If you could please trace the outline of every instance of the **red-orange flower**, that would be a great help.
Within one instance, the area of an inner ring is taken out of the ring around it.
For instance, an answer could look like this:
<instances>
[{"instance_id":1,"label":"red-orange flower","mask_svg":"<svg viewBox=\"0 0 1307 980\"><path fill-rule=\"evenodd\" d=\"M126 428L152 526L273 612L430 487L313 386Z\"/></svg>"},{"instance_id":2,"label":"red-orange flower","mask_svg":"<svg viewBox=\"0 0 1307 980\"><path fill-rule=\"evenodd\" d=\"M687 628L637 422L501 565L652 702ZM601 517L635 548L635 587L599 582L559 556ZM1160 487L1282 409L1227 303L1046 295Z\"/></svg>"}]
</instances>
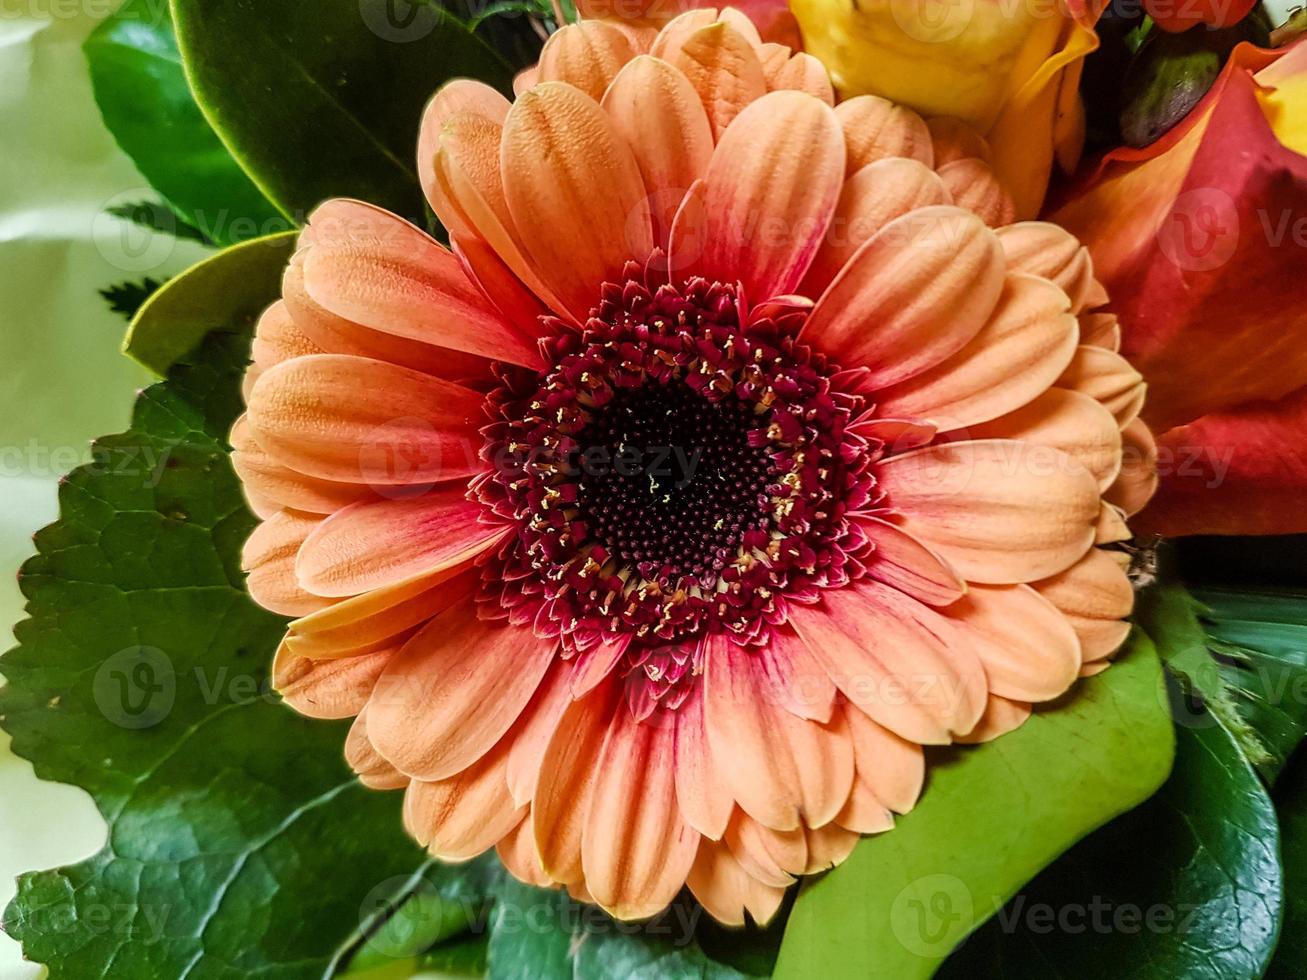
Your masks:
<instances>
[{"instance_id":1,"label":"red-orange flower","mask_svg":"<svg viewBox=\"0 0 1307 980\"><path fill-rule=\"evenodd\" d=\"M1307 235L1307 46L1300 44L1279 58L1242 44L1209 95L1180 126L1149 148L1115 150L1050 218L1076 233L1089 246L1124 330L1124 351L1151 384L1145 417L1159 437L1156 449L1162 489L1140 520L1141 528L1165 535L1307 532L1307 342L1307 278L1303 274Z\"/></svg>"},{"instance_id":2,"label":"red-orange flower","mask_svg":"<svg viewBox=\"0 0 1307 980\"><path fill-rule=\"evenodd\" d=\"M768 920L794 877L831 866L914 804L924 777L922 745L996 737L1108 659L1127 633L1132 592L1117 553L1098 547L1127 537L1124 518L1147 499L1149 474L1122 468L1123 440L1139 434L1142 380L1114 350L1117 333L1084 247L1055 225L1010 222L1013 204L989 171L979 137L866 96L833 107L829 79L813 58L762 43L749 20L730 10L686 13L646 41L603 21L564 28L545 46L537 81L512 104L478 82L454 82L435 95L423 126L418 163L431 204L450 234L452 251L398 218L359 202L329 201L313 215L285 277L284 297L260 319L234 461L262 522L245 549L250 591L264 606L296 617L275 662L276 684L293 707L316 717L355 717L346 756L368 786L405 789L405 825L435 856L466 859L492 846L521 880L562 886L624 918L656 913L685 885L721 921Z\"/></svg>"}]
</instances>

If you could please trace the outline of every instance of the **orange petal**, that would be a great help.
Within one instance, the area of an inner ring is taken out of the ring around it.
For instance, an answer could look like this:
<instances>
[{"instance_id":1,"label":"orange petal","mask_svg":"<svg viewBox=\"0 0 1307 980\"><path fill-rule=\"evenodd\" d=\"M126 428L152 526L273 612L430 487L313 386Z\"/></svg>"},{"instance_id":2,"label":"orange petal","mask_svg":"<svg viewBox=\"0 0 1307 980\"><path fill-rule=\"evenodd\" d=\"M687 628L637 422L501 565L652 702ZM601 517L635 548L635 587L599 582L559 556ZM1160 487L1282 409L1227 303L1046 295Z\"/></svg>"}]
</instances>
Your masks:
<instances>
[{"instance_id":1,"label":"orange petal","mask_svg":"<svg viewBox=\"0 0 1307 980\"><path fill-rule=\"evenodd\" d=\"M674 726L637 721L629 710L619 708L609 727L597 769L582 836L582 855L586 886L598 904L619 919L647 918L666 907L684 884L697 852L700 835L683 820L676 802Z\"/></svg>"},{"instance_id":2,"label":"orange petal","mask_svg":"<svg viewBox=\"0 0 1307 980\"><path fill-rule=\"evenodd\" d=\"M1064 693L1076 678L1080 664L1079 641L1067 618L1045 598L1029 586L973 586L964 598L944 613L962 628L984 666L989 690L992 694L1024 701L1047 701Z\"/></svg>"},{"instance_id":3,"label":"orange petal","mask_svg":"<svg viewBox=\"0 0 1307 980\"><path fill-rule=\"evenodd\" d=\"M649 54L660 59L673 64L686 40L699 30L718 21L717 9L703 8L687 10L667 22L657 35L650 48Z\"/></svg>"},{"instance_id":4,"label":"orange petal","mask_svg":"<svg viewBox=\"0 0 1307 980\"><path fill-rule=\"evenodd\" d=\"M295 322L283 300L279 300L267 308L260 317L256 325L254 338L251 345L251 363L242 382L242 393L246 397L259 376L270 367L297 356L325 352Z\"/></svg>"},{"instance_id":5,"label":"orange petal","mask_svg":"<svg viewBox=\"0 0 1307 980\"><path fill-rule=\"evenodd\" d=\"M829 822L844 804L852 781L853 760L842 718L836 717L826 725L799 717L784 708L768 702L763 671L755 652L741 647L723 636L711 636L705 644L706 726L719 777L746 813L775 830L793 830L805 821L814 826Z\"/></svg>"},{"instance_id":6,"label":"orange petal","mask_svg":"<svg viewBox=\"0 0 1307 980\"><path fill-rule=\"evenodd\" d=\"M379 487L420 484L472 475L486 466L477 456L482 441L477 429L483 421L481 393L447 381L370 359L335 354L306 356L282 363L262 375L250 395L247 416L257 442L280 463L321 479Z\"/></svg>"},{"instance_id":7,"label":"orange petal","mask_svg":"<svg viewBox=\"0 0 1307 980\"><path fill-rule=\"evenodd\" d=\"M791 606L791 621L802 638L844 694L875 721L904 738L926 744L947 743L950 733L970 730L983 707L986 685L982 666L963 635L933 609L890 587L864 580L825 597L819 606Z\"/></svg>"},{"instance_id":8,"label":"orange petal","mask_svg":"<svg viewBox=\"0 0 1307 980\"><path fill-rule=\"evenodd\" d=\"M567 311L581 323L598 300L600 283L618 280L627 260L644 261L654 248L650 210L636 159L597 103L578 90L560 82L544 82L518 98L505 124L501 152L501 168L508 207L533 268L565 305Z\"/></svg>"},{"instance_id":9,"label":"orange petal","mask_svg":"<svg viewBox=\"0 0 1307 980\"><path fill-rule=\"evenodd\" d=\"M539 774L532 808L533 834L543 870L555 881L571 885L583 882L582 839L590 800L597 778L604 739L616 711L627 712L625 704L619 702L620 685L609 684L572 703L566 708L550 741Z\"/></svg>"},{"instance_id":10,"label":"orange petal","mask_svg":"<svg viewBox=\"0 0 1307 980\"><path fill-rule=\"evenodd\" d=\"M958 160L973 158L988 162L990 158L990 149L987 142L979 132L963 120L953 117L933 117L926 122L931 137L934 166L938 168Z\"/></svg>"},{"instance_id":11,"label":"orange petal","mask_svg":"<svg viewBox=\"0 0 1307 980\"><path fill-rule=\"evenodd\" d=\"M816 58L804 52L798 52L787 58L773 71L764 71L769 90L793 90L802 91L814 96L829 105L834 105L834 93L829 74L823 64Z\"/></svg>"},{"instance_id":12,"label":"orange petal","mask_svg":"<svg viewBox=\"0 0 1307 980\"><path fill-rule=\"evenodd\" d=\"M572 699L569 681L571 672L564 661L556 660L535 694L530 705L512 734L513 743L510 751L506 777L514 801L519 805L527 805L535 794L539 773L546 751L564 711Z\"/></svg>"},{"instance_id":13,"label":"orange petal","mask_svg":"<svg viewBox=\"0 0 1307 980\"><path fill-rule=\"evenodd\" d=\"M1142 510L1158 489L1160 479L1158 469L1158 445L1147 425L1141 419L1134 419L1121 429L1123 441L1123 461L1119 476L1105 494L1105 500L1121 508L1127 516L1132 516ZM1174 448L1177 442L1167 446L1175 460ZM1216 533L1218 527L1212 526L1206 529ZM1247 451L1247 442L1242 442L1243 450ZM1268 525L1268 530L1274 530L1275 524ZM1165 503L1157 510L1165 511ZM1200 523L1197 529L1203 529Z\"/></svg>"},{"instance_id":14,"label":"orange petal","mask_svg":"<svg viewBox=\"0 0 1307 980\"><path fill-rule=\"evenodd\" d=\"M846 140L847 172L852 174L873 161L889 157L901 157L917 160L929 167L933 166L933 153L931 136L925 122L913 111L876 96L863 95L843 101L835 110Z\"/></svg>"},{"instance_id":15,"label":"orange petal","mask_svg":"<svg viewBox=\"0 0 1307 980\"><path fill-rule=\"evenodd\" d=\"M808 858L804 823L789 831L777 831L767 827L737 809L733 814L723 839L735 857L749 874L772 887L784 887L792 883L804 871Z\"/></svg>"},{"instance_id":16,"label":"orange petal","mask_svg":"<svg viewBox=\"0 0 1307 980\"><path fill-rule=\"evenodd\" d=\"M1061 291L1048 282L1025 274L1008 275L997 307L977 335L958 352L919 375L877 393L878 410L887 414L938 419L944 426L962 428L994 419L1031 401L1060 377L1077 350L1076 320L1067 312L1067 299Z\"/></svg>"},{"instance_id":17,"label":"orange petal","mask_svg":"<svg viewBox=\"0 0 1307 980\"><path fill-rule=\"evenodd\" d=\"M974 729L970 732L958 737L959 742L965 744L978 744L993 740L1018 728L1029 718L1032 712L1030 704L991 695L985 712Z\"/></svg>"},{"instance_id":18,"label":"orange petal","mask_svg":"<svg viewBox=\"0 0 1307 980\"><path fill-rule=\"evenodd\" d=\"M1110 313L1087 313L1080 316L1081 330L1081 343L1091 346L1097 346L1119 353L1122 337L1118 316Z\"/></svg>"},{"instance_id":19,"label":"orange petal","mask_svg":"<svg viewBox=\"0 0 1307 980\"><path fill-rule=\"evenodd\" d=\"M834 823L821 828L805 830L808 858L803 874L815 874L837 866L849 856L860 839L860 834L843 828Z\"/></svg>"},{"instance_id":20,"label":"orange petal","mask_svg":"<svg viewBox=\"0 0 1307 980\"><path fill-rule=\"evenodd\" d=\"M1145 401L1146 386L1140 374L1120 355L1100 347L1081 344L1067 369L1057 382L1059 387L1082 392L1103 404L1116 418L1119 426L1124 427L1137 417Z\"/></svg>"},{"instance_id":21,"label":"orange petal","mask_svg":"<svg viewBox=\"0 0 1307 980\"><path fill-rule=\"evenodd\" d=\"M527 809L514 807L505 778L507 746L498 746L468 768L449 778L438 781L412 780L405 794L403 810L404 825L411 835L434 856L446 861L459 861L473 858L497 843L520 823Z\"/></svg>"},{"instance_id":22,"label":"orange petal","mask_svg":"<svg viewBox=\"0 0 1307 980\"><path fill-rule=\"evenodd\" d=\"M445 780L472 765L495 745L525 710L556 654L556 638L536 639L531 631L478 618L475 599L465 599L431 622L391 660L378 683L370 705L370 735L379 752L401 770L419 780ZM508 795L507 783L501 770L504 795ZM507 767L507 748L501 762Z\"/></svg>"},{"instance_id":23,"label":"orange petal","mask_svg":"<svg viewBox=\"0 0 1307 980\"><path fill-rule=\"evenodd\" d=\"M706 225L700 272L708 278L727 282L742 281L747 297L754 302L793 292L811 263L836 206L843 176L837 124L829 107L801 92L775 92L756 100L738 118L716 148L705 179L704 202Z\"/></svg>"},{"instance_id":24,"label":"orange petal","mask_svg":"<svg viewBox=\"0 0 1307 980\"><path fill-rule=\"evenodd\" d=\"M1082 557L1093 543L1099 511L1098 485L1089 471L1059 450L1003 440L986 440L932 446L888 459L878 467L879 479L903 529L939 553L968 581L990 584L1009 584L1034 580L1060 572Z\"/></svg>"},{"instance_id":25,"label":"orange petal","mask_svg":"<svg viewBox=\"0 0 1307 980\"><path fill-rule=\"evenodd\" d=\"M554 883L543 870L540 861L539 853L535 845L531 819L529 814L522 818L517 827L501 839L496 846L497 855L505 868L519 880L534 887L545 888L553 887Z\"/></svg>"},{"instance_id":26,"label":"orange petal","mask_svg":"<svg viewBox=\"0 0 1307 980\"><path fill-rule=\"evenodd\" d=\"M317 594L344 597L395 584L423 573L434 573L466 564L493 545L506 532L503 527L477 523L482 511L481 503L465 500L463 484L444 484L418 497L353 504L324 521L302 546L296 568L300 583Z\"/></svg>"},{"instance_id":27,"label":"orange petal","mask_svg":"<svg viewBox=\"0 0 1307 980\"><path fill-rule=\"evenodd\" d=\"M855 752L855 784L849 803L837 818L838 825L864 833L878 832L892 826L892 813L906 813L913 808L923 788L925 776L924 754L920 745L900 737L875 722L857 707L850 705L844 708Z\"/></svg>"},{"instance_id":28,"label":"orange petal","mask_svg":"<svg viewBox=\"0 0 1307 980\"><path fill-rule=\"evenodd\" d=\"M953 203L976 214L992 228L999 228L1012 222L1015 218L1016 210L1012 197L999 181L987 163L980 159L970 158L951 162L939 167L938 174L950 193Z\"/></svg>"},{"instance_id":29,"label":"orange petal","mask_svg":"<svg viewBox=\"0 0 1307 980\"><path fill-rule=\"evenodd\" d=\"M1064 290L1071 301L1073 314L1105 304L1108 298L1105 290L1095 278L1092 260L1088 251L1079 240L1059 226L1048 222L1024 221L999 229L998 234L1011 270L1048 278Z\"/></svg>"},{"instance_id":30,"label":"orange petal","mask_svg":"<svg viewBox=\"0 0 1307 980\"><path fill-rule=\"evenodd\" d=\"M558 81L567 83L581 90L595 100L599 100L616 75L637 53L629 37L611 24L597 20L589 20L563 26L549 37L540 53L537 82Z\"/></svg>"},{"instance_id":31,"label":"orange petal","mask_svg":"<svg viewBox=\"0 0 1307 980\"><path fill-rule=\"evenodd\" d=\"M371 488L364 485L323 480L300 473L282 465L259 445L246 419L243 415L233 427L229 440L233 448L232 462L245 490L277 504L277 509L290 509L313 514L328 514L373 495Z\"/></svg>"},{"instance_id":32,"label":"orange petal","mask_svg":"<svg viewBox=\"0 0 1307 980\"><path fill-rule=\"evenodd\" d=\"M702 688L697 688L676 712L676 770L675 777L678 805L684 818L689 825L707 838L721 840L734 805L733 799L716 772L709 742L704 714L704 696Z\"/></svg>"},{"instance_id":33,"label":"orange petal","mask_svg":"<svg viewBox=\"0 0 1307 980\"><path fill-rule=\"evenodd\" d=\"M745 924L745 912L759 925L766 925L779 909L785 889L765 885L747 873L725 845L702 839L693 867L687 878L687 884L697 900L716 921L729 926L741 926Z\"/></svg>"},{"instance_id":34,"label":"orange petal","mask_svg":"<svg viewBox=\"0 0 1307 980\"><path fill-rule=\"evenodd\" d=\"M577 699L585 696L607 678L625 653L631 641L630 635L617 640L604 640L593 647L576 655L570 681L572 696Z\"/></svg>"},{"instance_id":35,"label":"orange petal","mask_svg":"<svg viewBox=\"0 0 1307 980\"><path fill-rule=\"evenodd\" d=\"M1091 472L1101 489L1111 486L1120 471L1122 462L1122 437L1114 416L1096 400L1079 392L1053 388L1044 392L1028 404L1004 416L966 429L960 434L969 439L1009 439L1057 449L1070 456Z\"/></svg>"},{"instance_id":36,"label":"orange petal","mask_svg":"<svg viewBox=\"0 0 1307 980\"><path fill-rule=\"evenodd\" d=\"M868 366L867 385L878 389L916 376L964 347L984 327L1000 297L1004 281L1003 257L994 234L975 216L951 206L921 208L892 221L861 247L819 299L803 330L803 337L847 368Z\"/></svg>"},{"instance_id":37,"label":"orange petal","mask_svg":"<svg viewBox=\"0 0 1307 980\"><path fill-rule=\"evenodd\" d=\"M1059 575L1034 583L1033 587L1064 614L1080 639L1083 660L1087 662L1107 658L1119 648L1130 632L1130 624L1124 621L1133 610L1134 592L1121 558L1127 560L1124 555L1096 548L1090 550L1081 560Z\"/></svg>"},{"instance_id":38,"label":"orange petal","mask_svg":"<svg viewBox=\"0 0 1307 980\"><path fill-rule=\"evenodd\" d=\"M364 785L379 790L406 788L410 781L409 777L400 772L377 752L368 735L367 728L368 709L366 705L355 719L346 737L344 748L345 759Z\"/></svg>"},{"instance_id":39,"label":"orange petal","mask_svg":"<svg viewBox=\"0 0 1307 980\"><path fill-rule=\"evenodd\" d=\"M758 674L763 696L769 704L779 706L798 717L825 724L831 721L836 693L835 685L819 662L813 657L796 633L786 628L776 627L769 642L756 650Z\"/></svg>"},{"instance_id":40,"label":"orange petal","mask_svg":"<svg viewBox=\"0 0 1307 980\"><path fill-rule=\"evenodd\" d=\"M805 295L819 296L863 243L891 221L918 208L951 203L950 196L939 176L917 160L898 158L886 158L867 165L846 179L830 225L801 289Z\"/></svg>"},{"instance_id":41,"label":"orange petal","mask_svg":"<svg viewBox=\"0 0 1307 980\"><path fill-rule=\"evenodd\" d=\"M930 605L943 606L954 602L966 592L966 584L945 560L900 528L880 518L868 515L858 518L861 529L874 546L874 552L866 563L869 576Z\"/></svg>"},{"instance_id":42,"label":"orange petal","mask_svg":"<svg viewBox=\"0 0 1307 980\"><path fill-rule=\"evenodd\" d=\"M296 655L284 644L278 648L273 667L273 685L286 702L303 716L320 719L337 719L354 717L364 708L381 673L395 652L394 648L387 648L355 657L334 660L314 661Z\"/></svg>"},{"instance_id":43,"label":"orange petal","mask_svg":"<svg viewBox=\"0 0 1307 980\"><path fill-rule=\"evenodd\" d=\"M483 82L468 78L456 78L443 85L431 98L424 109L419 130L417 154L418 175L425 195L434 208L437 200L435 189L435 155L439 148L443 127L450 117L461 112L473 113L501 126L509 113L510 103L500 92Z\"/></svg>"},{"instance_id":44,"label":"orange petal","mask_svg":"<svg viewBox=\"0 0 1307 980\"><path fill-rule=\"evenodd\" d=\"M248 573L246 587L251 597L264 608L288 616L306 615L331 604L332 600L311 594L301 587L295 573L296 558L305 540L320 523L321 518L289 511L283 511L269 517L254 530L246 541L242 553L242 568Z\"/></svg>"},{"instance_id":45,"label":"orange petal","mask_svg":"<svg viewBox=\"0 0 1307 980\"><path fill-rule=\"evenodd\" d=\"M665 62L642 54L621 70L604 96L602 106L635 157L652 209L655 241L666 250L675 213L690 186L706 172L713 150L713 134L699 96L685 76Z\"/></svg>"},{"instance_id":46,"label":"orange petal","mask_svg":"<svg viewBox=\"0 0 1307 980\"><path fill-rule=\"evenodd\" d=\"M486 357L533 367L541 366L533 337L521 334L503 319L493 305L468 278L457 258L446 248L414 226L382 210L357 202L336 200L321 206L309 219L315 235L304 255L304 286L310 298L331 313L374 330Z\"/></svg>"}]
</instances>

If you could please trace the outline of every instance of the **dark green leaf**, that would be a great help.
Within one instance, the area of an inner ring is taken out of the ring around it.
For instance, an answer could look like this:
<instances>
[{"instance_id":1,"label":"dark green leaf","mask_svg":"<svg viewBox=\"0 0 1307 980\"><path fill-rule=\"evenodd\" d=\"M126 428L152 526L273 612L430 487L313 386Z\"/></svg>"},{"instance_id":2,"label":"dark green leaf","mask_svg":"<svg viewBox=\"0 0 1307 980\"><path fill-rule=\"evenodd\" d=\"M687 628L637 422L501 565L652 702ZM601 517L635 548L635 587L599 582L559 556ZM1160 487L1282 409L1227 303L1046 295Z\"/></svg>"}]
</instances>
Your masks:
<instances>
[{"instance_id":1,"label":"dark green leaf","mask_svg":"<svg viewBox=\"0 0 1307 980\"><path fill-rule=\"evenodd\" d=\"M199 230L210 240L226 244L287 228L286 219L267 201L232 158L196 106L183 73L167 5L157 0L128 0L90 35L84 46L96 100L107 127L153 187L166 199L185 224L160 229L183 235L186 225Z\"/></svg>"},{"instance_id":2,"label":"dark green leaf","mask_svg":"<svg viewBox=\"0 0 1307 980\"><path fill-rule=\"evenodd\" d=\"M1274 797L1279 818L1285 898L1283 924L1279 943L1266 976L1270 980L1300 980L1307 957L1307 752L1299 751L1287 766L1275 788Z\"/></svg>"},{"instance_id":3,"label":"dark green leaf","mask_svg":"<svg viewBox=\"0 0 1307 980\"><path fill-rule=\"evenodd\" d=\"M844 865L803 887L789 921L776 970L777 978L885 977L894 980L928 976L962 938L999 909L1028 880L1086 834L1150 796L1170 772L1174 742L1160 664L1151 643L1139 631L1111 669L1080 684L1064 700L1037 713L1018 730L982 747L948 751L930 769L924 797L892 832L864 839Z\"/></svg>"},{"instance_id":4,"label":"dark green leaf","mask_svg":"<svg viewBox=\"0 0 1307 980\"><path fill-rule=\"evenodd\" d=\"M1260 976L1275 946L1281 910L1281 884L1276 817L1268 795L1234 740L1212 715L1199 713L1189 725L1179 726L1175 767L1162 790L1148 802L1093 834L1048 868L951 957L938 977L1045 977L1072 980L1148 980L1189 977L1240 980Z\"/></svg>"},{"instance_id":5,"label":"dark green leaf","mask_svg":"<svg viewBox=\"0 0 1307 980\"><path fill-rule=\"evenodd\" d=\"M111 310L130 321L137 313L141 307L163 284L149 276L139 281L123 281L98 291L108 304Z\"/></svg>"},{"instance_id":6,"label":"dark green leaf","mask_svg":"<svg viewBox=\"0 0 1307 980\"><path fill-rule=\"evenodd\" d=\"M211 329L220 324L247 331L268 303L279 294L282 274L294 246L296 234L288 232L239 244L211 256L169 281L140 308L129 325L123 351L158 374L164 374L177 360L192 350Z\"/></svg>"},{"instance_id":7,"label":"dark green leaf","mask_svg":"<svg viewBox=\"0 0 1307 980\"><path fill-rule=\"evenodd\" d=\"M148 200L126 204L114 205L106 208L106 212L158 232L210 245L215 244L209 237L199 230L181 220L171 211L163 205Z\"/></svg>"},{"instance_id":8,"label":"dark green leaf","mask_svg":"<svg viewBox=\"0 0 1307 980\"><path fill-rule=\"evenodd\" d=\"M356 196L425 224L425 208L417 177L414 149L423 105L437 88L451 77L469 76L506 89L511 73L503 61L465 26L439 6L379 0L325 0L308 8L294 0L171 0L188 77L209 122L268 198L299 220L324 199L335 196Z\"/></svg>"}]
</instances>

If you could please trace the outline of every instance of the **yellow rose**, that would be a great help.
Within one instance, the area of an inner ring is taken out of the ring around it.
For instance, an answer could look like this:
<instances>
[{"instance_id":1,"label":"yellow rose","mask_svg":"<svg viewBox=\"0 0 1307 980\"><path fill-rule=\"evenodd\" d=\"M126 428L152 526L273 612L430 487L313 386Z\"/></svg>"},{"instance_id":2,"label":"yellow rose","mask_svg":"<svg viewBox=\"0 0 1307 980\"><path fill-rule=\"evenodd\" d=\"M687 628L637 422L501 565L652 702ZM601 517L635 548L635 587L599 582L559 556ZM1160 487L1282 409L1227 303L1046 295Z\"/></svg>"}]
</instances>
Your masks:
<instances>
[{"instance_id":1,"label":"yellow rose","mask_svg":"<svg viewBox=\"0 0 1307 980\"><path fill-rule=\"evenodd\" d=\"M791 7L799 22L806 50L826 64L842 97L873 93L928 115L960 117L986 135L991 147L994 168L1014 196L1019 218L1034 217L1042 203L1055 157L1064 170L1072 168L1079 159L1084 137L1084 116L1077 92L1083 59L1098 46L1093 26L1099 8L1090 9L1080 0L792 0Z\"/></svg>"}]
</instances>

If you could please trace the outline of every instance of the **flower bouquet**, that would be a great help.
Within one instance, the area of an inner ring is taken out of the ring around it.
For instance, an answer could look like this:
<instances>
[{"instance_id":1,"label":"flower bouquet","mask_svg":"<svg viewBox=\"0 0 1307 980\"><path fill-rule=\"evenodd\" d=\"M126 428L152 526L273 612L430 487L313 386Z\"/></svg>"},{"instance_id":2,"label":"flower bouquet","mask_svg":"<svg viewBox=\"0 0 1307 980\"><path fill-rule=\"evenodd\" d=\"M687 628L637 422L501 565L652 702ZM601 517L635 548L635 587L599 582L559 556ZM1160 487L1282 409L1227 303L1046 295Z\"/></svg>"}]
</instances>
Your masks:
<instances>
[{"instance_id":1,"label":"flower bouquet","mask_svg":"<svg viewBox=\"0 0 1307 980\"><path fill-rule=\"evenodd\" d=\"M124 353L159 377L138 396L129 429L101 439L59 486L60 513L20 572L28 613L1 664L0 724L39 776L85 788L108 824L105 847L85 861L22 875L3 927L52 978L565 977L1296 977L1307 963L1307 668L1307 413L1307 53L1294 22L1244 3L1148 3L757 0L722 9L636 0L500 2L126 0L85 38L85 66L103 122L149 186L103 205L127 278L103 289L126 322ZM205 249L198 264L162 274L179 241Z\"/></svg>"}]
</instances>

